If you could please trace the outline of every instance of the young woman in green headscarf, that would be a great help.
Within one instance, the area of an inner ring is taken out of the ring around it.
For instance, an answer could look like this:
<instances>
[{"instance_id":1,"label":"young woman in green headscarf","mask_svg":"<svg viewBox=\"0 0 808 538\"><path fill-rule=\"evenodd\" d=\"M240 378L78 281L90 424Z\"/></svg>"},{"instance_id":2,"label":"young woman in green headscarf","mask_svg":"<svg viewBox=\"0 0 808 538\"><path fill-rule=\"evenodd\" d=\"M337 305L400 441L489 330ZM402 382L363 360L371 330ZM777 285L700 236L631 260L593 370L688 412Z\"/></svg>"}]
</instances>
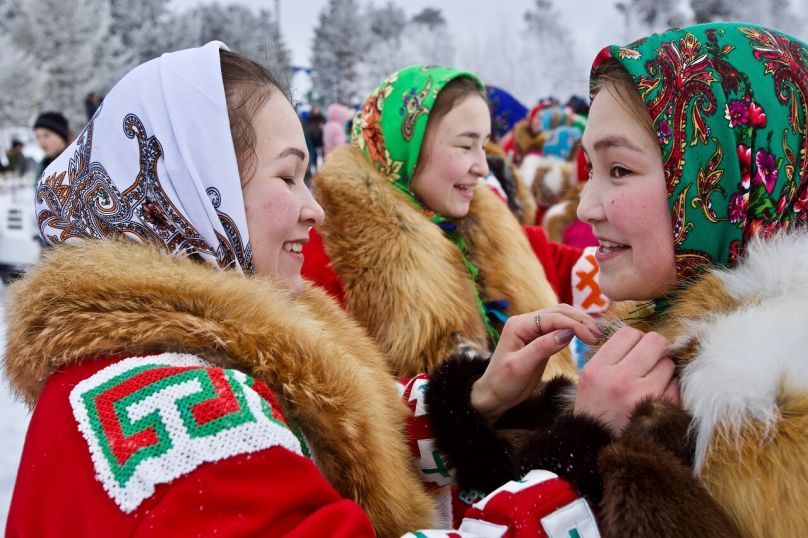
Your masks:
<instances>
[{"instance_id":1,"label":"young woman in green headscarf","mask_svg":"<svg viewBox=\"0 0 808 538\"><path fill-rule=\"evenodd\" d=\"M521 437L519 462L526 468L546 468L570 480L599 509L601 530L606 536L800 536L808 527L804 500L808 492L808 337L804 316L808 309L808 45L777 31L749 25L718 23L671 30L623 46L606 47L595 60L591 76L593 103L583 142L591 172L577 215L591 224L598 239L602 289L615 300L636 302L612 313L621 319L581 372L577 399L566 413ZM675 405L678 389L672 382L663 399L652 398L633 409L623 397L644 384L660 363L678 371L682 406ZM534 409L540 415L550 413L536 399Z\"/></svg>"},{"instance_id":2,"label":"young woman in green headscarf","mask_svg":"<svg viewBox=\"0 0 808 538\"><path fill-rule=\"evenodd\" d=\"M482 83L472 74L444 67L409 66L393 74L370 95L353 122L352 145L333 152L313 182L315 196L329 216L305 248L304 275L337 293L346 307L380 343L396 376L408 376L431 370L456 349L470 346L486 353L496 348L507 317L554 307L543 315L548 324L553 316L585 317L569 308L553 306L559 301L548 279L555 282L557 265L569 280L570 267L581 253L575 249L552 251L544 238L545 268L531 249L531 243L505 204L479 181L488 171L484 147L491 134L490 115ZM548 372L575 376L575 369L565 349L549 362ZM323 266L329 262L334 271L331 282L324 278Z\"/></svg>"}]
</instances>

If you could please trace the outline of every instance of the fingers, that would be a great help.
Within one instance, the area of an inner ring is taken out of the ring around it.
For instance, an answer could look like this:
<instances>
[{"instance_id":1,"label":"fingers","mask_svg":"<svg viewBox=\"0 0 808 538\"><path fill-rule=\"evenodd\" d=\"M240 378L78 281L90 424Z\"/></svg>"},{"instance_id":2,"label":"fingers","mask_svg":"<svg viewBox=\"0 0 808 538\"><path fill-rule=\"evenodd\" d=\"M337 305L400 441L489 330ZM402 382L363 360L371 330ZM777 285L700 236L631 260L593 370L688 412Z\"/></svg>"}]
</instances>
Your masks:
<instances>
[{"instance_id":1,"label":"fingers","mask_svg":"<svg viewBox=\"0 0 808 538\"><path fill-rule=\"evenodd\" d=\"M675 405L681 405L681 395L680 391L679 382L677 378L672 378L668 384L661 397Z\"/></svg>"},{"instance_id":2,"label":"fingers","mask_svg":"<svg viewBox=\"0 0 808 538\"><path fill-rule=\"evenodd\" d=\"M631 327L625 326L618 330L597 352L590 361L591 364L596 364L613 365L622 361L628 354L640 341L645 336L643 332Z\"/></svg>"},{"instance_id":3,"label":"fingers","mask_svg":"<svg viewBox=\"0 0 808 538\"><path fill-rule=\"evenodd\" d=\"M662 358L669 354L670 346L670 341L659 333L653 332L643 334L640 340L621 362L621 366L632 369L635 374L641 377L647 377L654 369L659 367ZM673 370L673 363L667 358L665 369L670 369L671 375Z\"/></svg>"},{"instance_id":4,"label":"fingers","mask_svg":"<svg viewBox=\"0 0 808 538\"><path fill-rule=\"evenodd\" d=\"M502 334L500 345L505 344L509 349L514 351L529 344L539 337L563 329L571 329L580 339L589 344L594 344L601 335L599 328L590 316L567 305L559 305L538 311L539 317L539 324L536 320L536 312L511 317L506 324Z\"/></svg>"}]
</instances>

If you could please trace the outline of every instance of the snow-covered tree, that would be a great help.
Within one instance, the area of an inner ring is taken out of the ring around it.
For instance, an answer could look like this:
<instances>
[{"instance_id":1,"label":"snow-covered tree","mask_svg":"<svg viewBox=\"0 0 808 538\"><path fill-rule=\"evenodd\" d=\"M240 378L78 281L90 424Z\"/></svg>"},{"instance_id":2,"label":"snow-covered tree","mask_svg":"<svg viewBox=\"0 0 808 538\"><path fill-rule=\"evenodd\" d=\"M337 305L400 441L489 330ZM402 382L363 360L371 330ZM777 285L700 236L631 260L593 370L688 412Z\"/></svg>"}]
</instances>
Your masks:
<instances>
[{"instance_id":1,"label":"snow-covered tree","mask_svg":"<svg viewBox=\"0 0 808 538\"><path fill-rule=\"evenodd\" d=\"M43 78L40 72L36 69L33 58L27 53L15 44L8 34L0 33L0 48L3 52L0 56L0 126L23 126L30 125L39 104L38 99L42 92Z\"/></svg>"},{"instance_id":2,"label":"snow-covered tree","mask_svg":"<svg viewBox=\"0 0 808 538\"><path fill-rule=\"evenodd\" d=\"M742 20L775 28L791 34L804 40L808 39L808 31L806 31L804 15L800 16L795 12L793 3L788 0L747 0L739 5L741 21ZM808 7L808 3L803 2L803 11Z\"/></svg>"},{"instance_id":3,"label":"snow-covered tree","mask_svg":"<svg viewBox=\"0 0 808 538\"><path fill-rule=\"evenodd\" d=\"M413 63L421 63L437 65L454 65L455 51L451 32L440 10L432 8L426 8L413 17L407 25L402 38L406 51L413 57Z\"/></svg>"},{"instance_id":4,"label":"snow-covered tree","mask_svg":"<svg viewBox=\"0 0 808 538\"><path fill-rule=\"evenodd\" d=\"M32 58L35 65L43 77L42 91L38 98L39 108L61 111L68 118L71 128L78 131L86 121L83 107L83 100L86 93L98 85L98 77L106 78L106 74L98 72L98 65L103 57L108 59L113 55L101 54L103 48L115 45L107 41L111 17L109 0L74 0L68 3L61 0L27 0L20 3L20 11L15 21L16 29L10 34L17 37L22 33L28 37L21 45ZM110 68L110 64L106 64L105 69Z\"/></svg>"},{"instance_id":5,"label":"snow-covered tree","mask_svg":"<svg viewBox=\"0 0 808 538\"><path fill-rule=\"evenodd\" d=\"M168 25L170 15L165 0L139 0L135 6L130 0L110 0L111 8L111 19L110 34L117 36L123 47L129 51L132 57L132 64L137 65L158 56L167 51L161 46L165 41L164 36L173 34L177 29Z\"/></svg>"},{"instance_id":6,"label":"snow-covered tree","mask_svg":"<svg viewBox=\"0 0 808 538\"><path fill-rule=\"evenodd\" d=\"M362 99L365 95L360 95L358 65L366 52L363 48L368 45L369 28L367 19L360 16L359 6L356 0L331 0L320 13L312 46L311 64L313 69L312 78L313 88L325 105L332 102L349 103L355 98Z\"/></svg>"},{"instance_id":7,"label":"snow-covered tree","mask_svg":"<svg viewBox=\"0 0 808 538\"><path fill-rule=\"evenodd\" d=\"M400 38L406 23L406 15L403 9L390 2L380 7L376 7L372 4L367 7L365 13L369 26L366 36L368 41L366 45L362 47L366 52L356 65L357 77L357 97L362 100L384 79L402 66L400 55L401 42Z\"/></svg>"},{"instance_id":8,"label":"snow-covered tree","mask_svg":"<svg viewBox=\"0 0 808 538\"><path fill-rule=\"evenodd\" d=\"M417 14L412 17L412 22L432 28L446 27L447 23L440 9L439 9L429 7L425 8Z\"/></svg>"},{"instance_id":9,"label":"snow-covered tree","mask_svg":"<svg viewBox=\"0 0 808 538\"><path fill-rule=\"evenodd\" d=\"M245 55L268 67L280 77L284 78L289 71L289 52L280 34L278 26L272 14L266 10L254 11L244 6L237 4L222 5L215 3L199 5L173 17L164 25L171 29L170 38L163 41L162 45L165 51L175 50L202 45L212 40L223 41L231 50Z\"/></svg>"},{"instance_id":10,"label":"snow-covered tree","mask_svg":"<svg viewBox=\"0 0 808 538\"><path fill-rule=\"evenodd\" d=\"M454 65L455 55L452 36L440 9L426 8L408 20L402 9L389 3L381 8L369 7L367 18L370 22L369 44L366 48L367 52L362 58L358 66L358 85L361 97L369 94L379 83L396 70L413 64Z\"/></svg>"},{"instance_id":11,"label":"snow-covered tree","mask_svg":"<svg viewBox=\"0 0 808 538\"><path fill-rule=\"evenodd\" d=\"M622 16L624 23L624 41L629 42L651 33L660 32L673 27L679 27L689 24L691 20L690 8L686 3L667 0L621 0L615 4L615 7Z\"/></svg>"},{"instance_id":12,"label":"snow-covered tree","mask_svg":"<svg viewBox=\"0 0 808 538\"><path fill-rule=\"evenodd\" d=\"M699 23L736 20L735 14L740 3L729 0L691 0L691 6L693 13L695 23Z\"/></svg>"},{"instance_id":13,"label":"snow-covered tree","mask_svg":"<svg viewBox=\"0 0 808 538\"><path fill-rule=\"evenodd\" d=\"M587 83L584 69L581 68L575 53L576 46L573 33L563 25L561 15L555 8L551 0L535 0L534 8L526 12L524 18L526 27L523 39L526 49L523 59L527 62L522 68L530 67L533 74L532 83L541 96L554 96L560 99L572 94L580 94L585 92Z\"/></svg>"}]
</instances>

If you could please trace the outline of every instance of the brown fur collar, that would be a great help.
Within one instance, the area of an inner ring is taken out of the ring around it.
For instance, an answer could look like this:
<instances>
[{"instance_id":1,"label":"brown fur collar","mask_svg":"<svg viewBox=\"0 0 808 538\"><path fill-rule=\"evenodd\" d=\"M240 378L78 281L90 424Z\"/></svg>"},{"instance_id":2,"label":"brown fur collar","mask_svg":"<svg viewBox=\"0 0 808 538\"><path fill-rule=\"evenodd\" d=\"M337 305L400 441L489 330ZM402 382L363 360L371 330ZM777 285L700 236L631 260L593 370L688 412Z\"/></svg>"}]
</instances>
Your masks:
<instances>
[{"instance_id":1,"label":"brown fur collar","mask_svg":"<svg viewBox=\"0 0 808 538\"><path fill-rule=\"evenodd\" d=\"M310 288L295 298L268 280L219 271L188 259L167 256L153 248L135 244L89 242L80 246L59 246L46 253L41 263L10 288L7 310L9 332L5 368L14 388L33 404L52 371L86 358L160 351L188 352L224 367L238 368L270 385L282 400L285 414L298 423L315 449L318 466L341 495L354 499L367 510L379 536L394 536L435 524L433 506L416 475L402 433L405 410L377 347L358 325L348 319L340 308L322 291Z\"/></svg>"},{"instance_id":2,"label":"brown fur collar","mask_svg":"<svg viewBox=\"0 0 808 538\"><path fill-rule=\"evenodd\" d=\"M487 336L475 302L473 285L456 246L432 223L367 162L357 149L345 146L333 152L314 180L315 193L327 216L320 230L333 266L345 287L347 307L378 341L389 360L396 375L407 376L432 369L461 343L469 341L484 349L487 345ZM480 269L479 280L483 301L505 299L510 302L509 315L527 312L557 303L557 299L521 228L504 203L485 187L477 187L468 216L457 221L458 231L465 239L471 261ZM548 364L547 375L562 373L573 375L574 368L568 354L559 354Z\"/></svg>"},{"instance_id":3,"label":"brown fur collar","mask_svg":"<svg viewBox=\"0 0 808 538\"><path fill-rule=\"evenodd\" d=\"M514 141L521 156L523 156L531 151L540 151L542 148L547 136L546 133L533 134L530 129L530 123L527 117L516 123L513 129L513 133Z\"/></svg>"}]
</instances>

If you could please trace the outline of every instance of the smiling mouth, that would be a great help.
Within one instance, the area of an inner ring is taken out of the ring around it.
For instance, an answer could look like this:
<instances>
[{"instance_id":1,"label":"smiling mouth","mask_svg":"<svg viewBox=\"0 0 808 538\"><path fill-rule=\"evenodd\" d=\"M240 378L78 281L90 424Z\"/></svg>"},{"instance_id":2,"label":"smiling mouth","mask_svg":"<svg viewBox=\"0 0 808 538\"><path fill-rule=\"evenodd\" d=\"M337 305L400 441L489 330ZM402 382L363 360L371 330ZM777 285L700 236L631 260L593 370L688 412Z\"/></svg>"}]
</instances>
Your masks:
<instances>
[{"instance_id":1,"label":"smiling mouth","mask_svg":"<svg viewBox=\"0 0 808 538\"><path fill-rule=\"evenodd\" d=\"M596 253L596 259L599 261L605 261L617 256L625 251L630 250L630 246L600 239L599 242L600 244Z\"/></svg>"},{"instance_id":2,"label":"smiling mouth","mask_svg":"<svg viewBox=\"0 0 808 538\"><path fill-rule=\"evenodd\" d=\"M299 254L302 253L303 247L303 242L287 242L283 244L283 249L286 251L295 253Z\"/></svg>"}]
</instances>

